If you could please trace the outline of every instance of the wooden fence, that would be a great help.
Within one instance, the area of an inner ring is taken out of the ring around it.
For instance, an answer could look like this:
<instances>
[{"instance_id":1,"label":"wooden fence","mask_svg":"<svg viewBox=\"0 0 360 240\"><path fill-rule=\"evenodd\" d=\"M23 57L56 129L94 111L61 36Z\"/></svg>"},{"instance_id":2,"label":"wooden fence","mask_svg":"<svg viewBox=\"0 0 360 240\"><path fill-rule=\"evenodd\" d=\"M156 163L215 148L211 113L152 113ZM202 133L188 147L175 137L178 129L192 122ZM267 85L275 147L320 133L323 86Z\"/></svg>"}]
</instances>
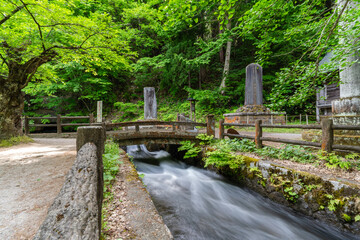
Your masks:
<instances>
[{"instance_id":1,"label":"wooden fence","mask_svg":"<svg viewBox=\"0 0 360 240\"><path fill-rule=\"evenodd\" d=\"M94 118L93 114L88 115L90 116L64 116L58 115L55 117L26 117L25 115L25 122L24 126L25 130L25 134L29 134L30 132L30 128L33 127L57 127L57 133L60 134L62 133L62 127L67 126L88 126L93 124L94 122ZM30 120L56 120L56 123L51 123L47 124L41 123L43 124L30 124ZM65 119L70 120L89 119L89 123L63 123L62 120Z\"/></svg>"},{"instance_id":2,"label":"wooden fence","mask_svg":"<svg viewBox=\"0 0 360 240\"><path fill-rule=\"evenodd\" d=\"M185 129L181 129L181 127L206 127L206 134L215 136L215 125L214 116L212 115L208 115L206 119L206 123L193 122L185 121L159 121L155 120L147 121L125 122L117 123L107 123L105 126L107 131L116 128L123 127L127 128L129 127L133 127L135 128L135 132L140 132L140 126L160 126L167 127L171 128L172 131L180 130L184 130L185 132Z\"/></svg>"},{"instance_id":3,"label":"wooden fence","mask_svg":"<svg viewBox=\"0 0 360 240\"><path fill-rule=\"evenodd\" d=\"M356 125L333 125L332 119L322 119L321 124L315 125L280 125L262 124L262 120L256 120L255 124L246 124L224 123L224 120L220 120L219 127L219 136L221 140L226 136L234 138L246 138L254 140L257 148L262 148L263 146L262 142L264 141L285 143L290 144L308 146L317 147L322 149L323 151L330 152L333 150L344 150L356 152L360 152L360 146L343 145L339 145L333 144L334 140L334 130L360 130L360 126ZM283 139L279 138L267 137L263 137L262 132L262 128L288 128L311 129L317 129L322 130L322 142L320 143L297 140ZM225 133L224 128L225 126L248 127L255 127L255 136L251 136L238 134L233 134Z\"/></svg>"}]
</instances>

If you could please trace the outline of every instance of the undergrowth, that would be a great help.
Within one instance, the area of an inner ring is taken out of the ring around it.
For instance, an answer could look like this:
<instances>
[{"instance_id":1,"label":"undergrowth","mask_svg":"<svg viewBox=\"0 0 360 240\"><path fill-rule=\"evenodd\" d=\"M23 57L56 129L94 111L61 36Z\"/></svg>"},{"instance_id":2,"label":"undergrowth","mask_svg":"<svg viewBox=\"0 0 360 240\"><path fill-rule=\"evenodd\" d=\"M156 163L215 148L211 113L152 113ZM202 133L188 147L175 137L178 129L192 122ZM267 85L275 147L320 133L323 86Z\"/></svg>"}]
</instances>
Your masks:
<instances>
[{"instance_id":1,"label":"undergrowth","mask_svg":"<svg viewBox=\"0 0 360 240\"><path fill-rule=\"evenodd\" d=\"M8 138L10 139L5 139L0 141L0 147L10 147L14 145L20 144L21 143L25 143L34 142L34 140L29 137L25 135L21 136L19 136Z\"/></svg>"},{"instance_id":2,"label":"undergrowth","mask_svg":"<svg viewBox=\"0 0 360 240\"><path fill-rule=\"evenodd\" d=\"M104 180L104 191L103 196L104 196L102 208L102 230L107 230L107 222L103 220L107 213L106 207L113 199L113 195L111 191L112 185L119 170L119 165L123 163L119 160L120 156L120 151L119 146L115 143L111 141L108 141L105 145L105 151L103 155L103 162L104 170L103 174ZM104 239L103 231L102 232L102 238Z\"/></svg>"},{"instance_id":3,"label":"undergrowth","mask_svg":"<svg viewBox=\"0 0 360 240\"><path fill-rule=\"evenodd\" d=\"M349 171L355 169L360 170L360 155L355 153L347 155L344 157L339 156L334 153L327 153L320 151L316 153L308 149L301 146L283 144L280 148L276 148L268 146L258 149L253 141L248 139L228 139L204 141L206 135L201 133L198 137L201 141L199 145L196 144L189 141L184 141L179 149L180 150L186 150L185 158L196 157L201 151L203 145L205 150L205 166L214 164L220 167L227 165L232 168L242 165L243 160L240 155L235 154L235 152L249 153L253 153L259 156L267 157L275 159L292 161L300 163L310 163L316 165L322 164L329 169L337 168Z\"/></svg>"}]
</instances>

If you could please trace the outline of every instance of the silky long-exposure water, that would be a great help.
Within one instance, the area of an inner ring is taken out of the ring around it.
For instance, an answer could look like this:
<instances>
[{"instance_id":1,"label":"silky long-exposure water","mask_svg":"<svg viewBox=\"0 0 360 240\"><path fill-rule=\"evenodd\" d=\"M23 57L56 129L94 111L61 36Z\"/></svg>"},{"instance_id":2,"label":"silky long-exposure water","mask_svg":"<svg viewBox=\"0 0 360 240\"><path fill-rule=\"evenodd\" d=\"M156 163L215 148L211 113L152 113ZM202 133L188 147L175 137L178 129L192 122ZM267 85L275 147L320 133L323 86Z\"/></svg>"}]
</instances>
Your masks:
<instances>
[{"instance_id":1,"label":"silky long-exposure water","mask_svg":"<svg viewBox=\"0 0 360 240\"><path fill-rule=\"evenodd\" d=\"M224 178L215 173L187 165L173 159L166 151L148 152L144 146L127 146L127 153L134 157L134 162L139 174L145 175L143 180L159 212L172 233L175 239L195 240L200 239L208 240L212 239L216 240L223 239L229 240L234 239L249 239L253 240L260 239L304 239L308 240L321 239L360 239L360 237L343 233L333 228L296 213L280 205L276 204L254 192L228 183Z\"/></svg>"}]
</instances>

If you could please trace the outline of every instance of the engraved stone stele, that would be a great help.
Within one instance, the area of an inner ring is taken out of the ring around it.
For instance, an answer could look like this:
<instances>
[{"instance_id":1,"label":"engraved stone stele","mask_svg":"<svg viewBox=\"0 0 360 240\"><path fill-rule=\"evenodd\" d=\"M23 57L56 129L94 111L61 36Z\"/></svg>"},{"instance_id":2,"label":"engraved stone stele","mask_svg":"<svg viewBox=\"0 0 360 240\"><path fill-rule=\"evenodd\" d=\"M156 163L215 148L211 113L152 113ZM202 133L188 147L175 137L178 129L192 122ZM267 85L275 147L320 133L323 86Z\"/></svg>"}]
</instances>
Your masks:
<instances>
[{"instance_id":1,"label":"engraved stone stele","mask_svg":"<svg viewBox=\"0 0 360 240\"><path fill-rule=\"evenodd\" d=\"M246 68L245 93L245 105L240 107L235 113L224 114L225 122L226 123L254 124L256 120L261 120L265 123L270 124L285 124L285 119L284 115L287 113L275 113L270 110L263 105L263 70L261 66L256 63L251 63Z\"/></svg>"},{"instance_id":2,"label":"engraved stone stele","mask_svg":"<svg viewBox=\"0 0 360 240\"><path fill-rule=\"evenodd\" d=\"M262 68L259 64L253 63L249 64L246 68L246 75L245 96L245 105L263 105L263 92L262 94L263 89L262 78L263 72Z\"/></svg>"},{"instance_id":3,"label":"engraved stone stele","mask_svg":"<svg viewBox=\"0 0 360 240\"><path fill-rule=\"evenodd\" d=\"M146 120L157 119L157 103L156 99L155 88L151 87L145 87L144 90L144 119Z\"/></svg>"}]
</instances>

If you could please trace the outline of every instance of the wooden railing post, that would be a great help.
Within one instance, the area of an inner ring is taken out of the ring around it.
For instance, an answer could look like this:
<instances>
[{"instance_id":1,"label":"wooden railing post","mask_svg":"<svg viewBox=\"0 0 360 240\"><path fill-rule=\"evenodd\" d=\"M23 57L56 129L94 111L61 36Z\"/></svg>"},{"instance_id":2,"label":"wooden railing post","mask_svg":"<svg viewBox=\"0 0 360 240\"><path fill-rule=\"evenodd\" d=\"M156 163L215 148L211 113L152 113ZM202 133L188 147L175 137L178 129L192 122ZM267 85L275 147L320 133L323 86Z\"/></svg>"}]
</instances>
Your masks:
<instances>
[{"instance_id":1,"label":"wooden railing post","mask_svg":"<svg viewBox=\"0 0 360 240\"><path fill-rule=\"evenodd\" d=\"M29 120L27 116L25 116L25 125L24 123L25 127L24 125L25 129L25 133L27 136L30 132L29 129L30 131L29 126Z\"/></svg>"},{"instance_id":2,"label":"wooden railing post","mask_svg":"<svg viewBox=\"0 0 360 240\"><path fill-rule=\"evenodd\" d=\"M139 132L139 125L135 125L135 131L138 132Z\"/></svg>"},{"instance_id":3,"label":"wooden railing post","mask_svg":"<svg viewBox=\"0 0 360 240\"><path fill-rule=\"evenodd\" d=\"M58 114L57 117L57 134L61 134L62 133L61 120L61 115Z\"/></svg>"},{"instance_id":4,"label":"wooden railing post","mask_svg":"<svg viewBox=\"0 0 360 240\"><path fill-rule=\"evenodd\" d=\"M89 123L92 124L95 122L94 119L94 115L92 112L89 116Z\"/></svg>"},{"instance_id":5,"label":"wooden railing post","mask_svg":"<svg viewBox=\"0 0 360 240\"><path fill-rule=\"evenodd\" d=\"M219 122L219 139L224 139L224 124L223 126L224 122L224 119L220 119Z\"/></svg>"},{"instance_id":6,"label":"wooden railing post","mask_svg":"<svg viewBox=\"0 0 360 240\"><path fill-rule=\"evenodd\" d=\"M207 116L207 121L206 119L207 127L207 135L211 136L209 135L211 135L215 137L215 128L214 115L210 114L208 115Z\"/></svg>"},{"instance_id":7,"label":"wooden railing post","mask_svg":"<svg viewBox=\"0 0 360 240\"><path fill-rule=\"evenodd\" d=\"M255 140L256 148L258 148L258 149L263 147L261 138L262 136L262 130L261 123L262 125L262 120L256 120L255 123Z\"/></svg>"},{"instance_id":8,"label":"wooden railing post","mask_svg":"<svg viewBox=\"0 0 360 240\"><path fill-rule=\"evenodd\" d=\"M332 151L333 140L334 136L333 131L333 123L332 119L325 118L321 120L322 132L322 140L321 149L329 153Z\"/></svg>"}]
</instances>

